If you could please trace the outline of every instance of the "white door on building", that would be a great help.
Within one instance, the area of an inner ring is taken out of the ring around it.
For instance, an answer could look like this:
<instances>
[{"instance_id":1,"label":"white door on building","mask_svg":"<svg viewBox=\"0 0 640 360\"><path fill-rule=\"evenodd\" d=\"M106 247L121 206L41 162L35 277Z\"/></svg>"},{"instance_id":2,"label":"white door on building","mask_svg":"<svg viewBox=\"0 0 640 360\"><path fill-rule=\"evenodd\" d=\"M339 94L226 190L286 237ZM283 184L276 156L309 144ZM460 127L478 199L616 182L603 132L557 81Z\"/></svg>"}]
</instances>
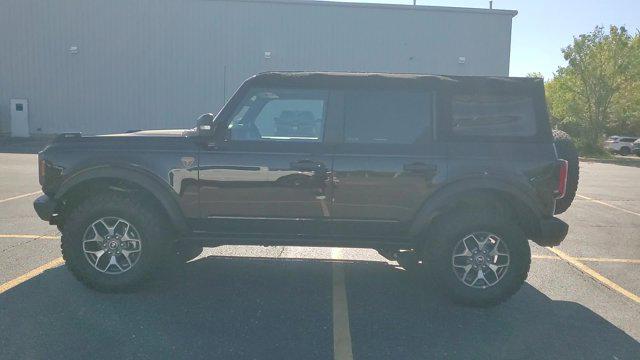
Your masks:
<instances>
[{"instance_id":1,"label":"white door on building","mask_svg":"<svg viewBox=\"0 0 640 360\"><path fill-rule=\"evenodd\" d=\"M29 137L28 110L28 103L26 99L11 99L10 101L11 129L11 137Z\"/></svg>"}]
</instances>

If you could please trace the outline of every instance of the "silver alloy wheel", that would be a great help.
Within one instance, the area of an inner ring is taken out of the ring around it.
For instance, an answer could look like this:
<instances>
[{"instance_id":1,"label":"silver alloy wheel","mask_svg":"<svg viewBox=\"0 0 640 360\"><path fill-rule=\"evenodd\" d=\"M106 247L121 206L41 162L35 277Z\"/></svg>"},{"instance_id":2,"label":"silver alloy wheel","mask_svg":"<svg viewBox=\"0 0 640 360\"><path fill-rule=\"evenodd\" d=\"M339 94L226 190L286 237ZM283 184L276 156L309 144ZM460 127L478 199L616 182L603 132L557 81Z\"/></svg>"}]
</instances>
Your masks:
<instances>
[{"instance_id":1,"label":"silver alloy wheel","mask_svg":"<svg viewBox=\"0 0 640 360\"><path fill-rule=\"evenodd\" d=\"M498 283L504 276L508 270L510 262L509 250L505 242L497 235L487 232L475 232L465 236L458 242L454 248L452 258L452 268L458 279L467 286L474 288L483 289L490 287Z\"/></svg>"},{"instance_id":2,"label":"silver alloy wheel","mask_svg":"<svg viewBox=\"0 0 640 360\"><path fill-rule=\"evenodd\" d=\"M103 273L115 275L121 274L133 268L139 260L142 252L142 242L140 234L128 221L117 217L104 217L92 223L86 230L83 237L82 247L85 257L92 267Z\"/></svg>"}]
</instances>

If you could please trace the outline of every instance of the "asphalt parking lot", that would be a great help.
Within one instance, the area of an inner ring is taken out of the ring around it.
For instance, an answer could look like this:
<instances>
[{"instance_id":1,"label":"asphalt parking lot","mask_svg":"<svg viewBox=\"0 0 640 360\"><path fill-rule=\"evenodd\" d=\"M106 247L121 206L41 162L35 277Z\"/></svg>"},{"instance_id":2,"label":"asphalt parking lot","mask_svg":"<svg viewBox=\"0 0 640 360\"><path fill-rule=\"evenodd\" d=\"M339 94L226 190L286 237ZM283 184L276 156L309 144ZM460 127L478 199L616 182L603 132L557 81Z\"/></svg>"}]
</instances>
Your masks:
<instances>
[{"instance_id":1,"label":"asphalt parking lot","mask_svg":"<svg viewBox=\"0 0 640 360\"><path fill-rule=\"evenodd\" d=\"M511 300L492 309L471 309L451 305L426 284L418 286L415 278L370 250L279 247L225 247L210 249L180 272L149 285L136 294L100 294L87 289L71 277L60 258L58 231L36 217L31 204L38 194L36 155L1 153L0 158L0 358L136 358L305 359L378 359L487 358L639 359L640 348L640 167L583 162L579 195L569 211L560 216L571 225L569 236L561 246L551 250L531 244L534 257L527 283Z\"/></svg>"}]
</instances>

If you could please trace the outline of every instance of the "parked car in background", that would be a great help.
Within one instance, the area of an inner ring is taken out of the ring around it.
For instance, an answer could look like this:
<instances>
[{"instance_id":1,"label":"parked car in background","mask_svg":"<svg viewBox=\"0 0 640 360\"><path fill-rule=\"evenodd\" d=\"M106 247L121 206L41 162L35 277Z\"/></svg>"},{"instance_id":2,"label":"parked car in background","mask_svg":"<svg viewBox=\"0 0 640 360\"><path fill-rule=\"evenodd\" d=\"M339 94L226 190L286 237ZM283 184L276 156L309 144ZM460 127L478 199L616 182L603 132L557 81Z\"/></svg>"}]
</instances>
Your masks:
<instances>
[{"instance_id":1,"label":"parked car in background","mask_svg":"<svg viewBox=\"0 0 640 360\"><path fill-rule=\"evenodd\" d=\"M637 155L638 156L640 156L640 138L633 143L633 153Z\"/></svg>"},{"instance_id":2,"label":"parked car in background","mask_svg":"<svg viewBox=\"0 0 640 360\"><path fill-rule=\"evenodd\" d=\"M619 154L625 156L631 154L632 150L634 147L634 142L639 139L637 137L623 136L611 136L606 140L604 145L605 149L615 154Z\"/></svg>"}]
</instances>

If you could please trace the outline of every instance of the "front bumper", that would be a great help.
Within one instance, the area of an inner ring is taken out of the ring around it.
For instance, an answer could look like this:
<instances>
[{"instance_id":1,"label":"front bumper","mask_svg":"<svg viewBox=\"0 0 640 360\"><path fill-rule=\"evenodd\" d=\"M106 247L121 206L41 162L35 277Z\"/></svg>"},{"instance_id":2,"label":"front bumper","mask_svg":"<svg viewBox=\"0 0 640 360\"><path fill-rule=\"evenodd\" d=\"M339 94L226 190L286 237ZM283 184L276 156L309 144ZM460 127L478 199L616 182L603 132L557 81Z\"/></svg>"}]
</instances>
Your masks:
<instances>
[{"instance_id":1,"label":"front bumper","mask_svg":"<svg viewBox=\"0 0 640 360\"><path fill-rule=\"evenodd\" d=\"M33 205L36 212L41 219L47 221L51 223L53 219L58 206L58 202L46 195L42 195L35 200Z\"/></svg>"},{"instance_id":2,"label":"front bumper","mask_svg":"<svg viewBox=\"0 0 640 360\"><path fill-rule=\"evenodd\" d=\"M560 244L565 238L568 232L569 227L567 223L555 217L550 218L542 219L539 224L539 233L531 239L539 245L544 246L556 246Z\"/></svg>"}]
</instances>

